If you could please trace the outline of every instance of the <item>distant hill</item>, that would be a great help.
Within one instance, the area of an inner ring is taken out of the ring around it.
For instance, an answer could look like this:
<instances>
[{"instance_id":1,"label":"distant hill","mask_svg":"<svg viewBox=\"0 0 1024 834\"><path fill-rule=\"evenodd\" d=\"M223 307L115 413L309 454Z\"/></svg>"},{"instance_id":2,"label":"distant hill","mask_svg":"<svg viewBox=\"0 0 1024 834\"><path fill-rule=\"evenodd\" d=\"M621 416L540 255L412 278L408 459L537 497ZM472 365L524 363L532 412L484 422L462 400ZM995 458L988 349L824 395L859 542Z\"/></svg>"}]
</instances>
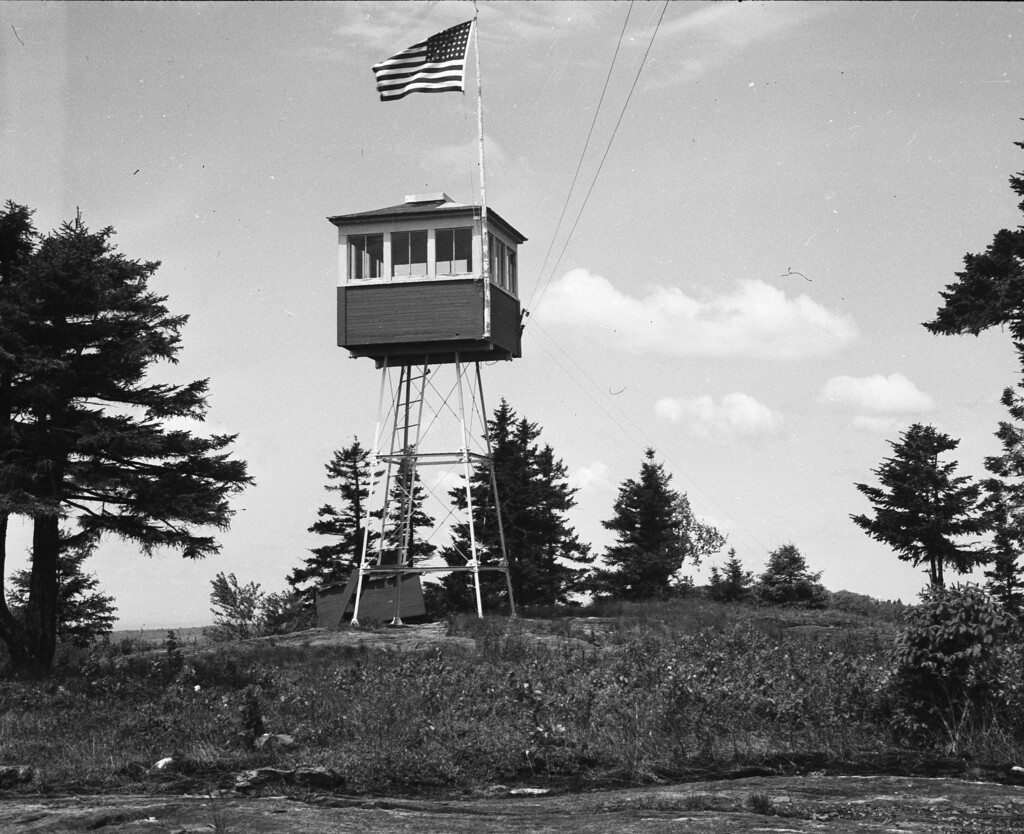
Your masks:
<instances>
[{"instance_id":1,"label":"distant hill","mask_svg":"<svg viewBox=\"0 0 1024 834\"><path fill-rule=\"evenodd\" d=\"M118 642L124 640L132 640L141 643L149 643L161 645L166 641L170 629L164 628L155 628L151 629L119 629L111 632L110 636L111 642ZM203 633L206 627L173 628L178 643L183 645L194 644L204 642Z\"/></svg>"}]
</instances>

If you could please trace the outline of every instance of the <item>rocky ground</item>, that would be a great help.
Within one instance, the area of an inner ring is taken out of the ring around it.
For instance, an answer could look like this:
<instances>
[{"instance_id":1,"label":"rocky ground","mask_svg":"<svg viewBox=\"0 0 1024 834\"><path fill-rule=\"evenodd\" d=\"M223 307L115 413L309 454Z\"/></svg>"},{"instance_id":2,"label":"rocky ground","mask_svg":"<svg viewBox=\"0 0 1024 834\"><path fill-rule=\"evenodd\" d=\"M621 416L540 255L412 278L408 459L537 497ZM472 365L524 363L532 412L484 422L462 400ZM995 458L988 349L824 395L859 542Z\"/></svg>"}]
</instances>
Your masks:
<instances>
[{"instance_id":1,"label":"rocky ground","mask_svg":"<svg viewBox=\"0 0 1024 834\"><path fill-rule=\"evenodd\" d=\"M562 834L630 834L634 832L692 832L696 834L745 834L749 832L924 832L931 834L962 831L1001 834L1024 831L1024 787L953 780L892 777L811 777L763 777L650 788L553 795L496 787L487 795L469 798L424 800L368 799L329 794L241 796L95 796L51 797L7 796L0 804L0 831L51 834L94 831L157 834L198 834L212 831L227 834L309 834L316 832L395 834L402 832L450 832L454 834L490 834L500 832L558 832Z\"/></svg>"}]
</instances>

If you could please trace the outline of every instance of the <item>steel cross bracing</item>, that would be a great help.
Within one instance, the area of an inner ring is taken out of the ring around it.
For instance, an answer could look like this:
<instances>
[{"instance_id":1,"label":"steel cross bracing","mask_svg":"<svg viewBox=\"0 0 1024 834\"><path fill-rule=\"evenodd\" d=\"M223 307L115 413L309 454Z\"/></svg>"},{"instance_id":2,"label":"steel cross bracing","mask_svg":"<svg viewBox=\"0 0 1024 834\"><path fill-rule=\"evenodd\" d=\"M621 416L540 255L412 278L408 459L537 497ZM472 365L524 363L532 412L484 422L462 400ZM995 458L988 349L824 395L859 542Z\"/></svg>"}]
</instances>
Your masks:
<instances>
[{"instance_id":1,"label":"steel cross bracing","mask_svg":"<svg viewBox=\"0 0 1024 834\"><path fill-rule=\"evenodd\" d=\"M401 625L401 577L410 574L465 572L471 575L478 616L483 616L480 572L497 571L504 574L511 612L515 611L483 393L479 362L462 363L456 354L456 362L431 366L428 361L414 364L382 365L377 427L370 459L371 482L351 625L357 626L365 576L379 576L395 582L393 625ZM411 552L416 535L435 545L458 523L466 525L470 546L463 565L414 563ZM471 475L476 471L487 471L491 485L487 501L493 501L497 524L498 558L484 564L478 518L486 518L488 506L474 512ZM426 495L439 507L429 534L416 530L417 503ZM424 467L448 467L432 484L420 479L419 470ZM456 510L449 492L464 489L465 511ZM454 378L447 387L440 387L448 369L454 369ZM462 482L453 487L452 478Z\"/></svg>"}]
</instances>

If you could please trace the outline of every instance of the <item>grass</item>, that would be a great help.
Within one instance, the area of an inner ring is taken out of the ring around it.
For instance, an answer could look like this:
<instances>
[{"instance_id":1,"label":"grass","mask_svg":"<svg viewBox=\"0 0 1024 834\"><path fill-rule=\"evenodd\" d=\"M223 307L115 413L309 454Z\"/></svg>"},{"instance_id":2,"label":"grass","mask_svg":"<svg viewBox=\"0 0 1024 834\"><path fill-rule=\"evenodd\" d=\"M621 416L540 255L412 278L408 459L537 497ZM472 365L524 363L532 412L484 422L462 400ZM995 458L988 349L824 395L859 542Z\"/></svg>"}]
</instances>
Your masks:
<instances>
[{"instance_id":1,"label":"grass","mask_svg":"<svg viewBox=\"0 0 1024 834\"><path fill-rule=\"evenodd\" d=\"M862 772L908 759L891 734L885 640L851 639L851 632L888 627L870 614L842 612L808 622L808 615L684 600L603 610L599 619L549 620L453 619L448 632L474 637L476 649L453 643L413 652L375 652L326 646L220 645L197 652L137 650L117 644L64 655L56 675L43 683L0 679L0 764L33 764L42 774L43 788L98 790L231 788L236 772L259 767L325 766L344 776L346 792L403 793L474 791L498 782L580 786L647 784L741 772L824 770ZM1002 733L1005 755L1024 755L1019 726ZM296 746L256 745L262 733L290 735ZM153 764L168 756L173 763L157 771ZM693 811L708 800L694 794Z\"/></svg>"}]
</instances>

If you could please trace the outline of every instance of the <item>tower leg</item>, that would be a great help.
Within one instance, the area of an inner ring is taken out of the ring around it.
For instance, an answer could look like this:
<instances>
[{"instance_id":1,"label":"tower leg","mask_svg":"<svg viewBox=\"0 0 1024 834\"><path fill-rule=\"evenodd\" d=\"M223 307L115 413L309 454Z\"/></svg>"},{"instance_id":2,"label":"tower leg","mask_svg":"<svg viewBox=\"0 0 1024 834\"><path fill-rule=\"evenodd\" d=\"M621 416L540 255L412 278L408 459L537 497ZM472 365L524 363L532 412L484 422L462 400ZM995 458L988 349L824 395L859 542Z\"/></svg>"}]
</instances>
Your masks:
<instances>
[{"instance_id":1,"label":"tower leg","mask_svg":"<svg viewBox=\"0 0 1024 834\"><path fill-rule=\"evenodd\" d=\"M398 507L393 535L397 549L397 567L412 567L413 520L416 502L418 450L423 417L423 406L427 391L427 382L430 371L429 363L425 360L422 365L422 371L414 381L413 365L403 365L396 402L393 438L401 437L400 448L391 452L402 455L397 465L398 470L394 488L398 499ZM402 573L396 573L394 614L391 625L396 626L404 625L401 618ZM404 397L404 401L399 404L398 400Z\"/></svg>"},{"instance_id":2,"label":"tower leg","mask_svg":"<svg viewBox=\"0 0 1024 834\"><path fill-rule=\"evenodd\" d=\"M352 619L350 624L350 628L359 628L359 622L358 618L363 586L364 577L369 566L369 535L371 519L371 512L378 484L377 470L381 439L381 429L383 413L384 393L388 376L387 358L385 357L382 367L378 401L378 415L370 457L371 490L361 519L363 526L363 539L361 544L357 584L354 598Z\"/></svg>"},{"instance_id":3,"label":"tower leg","mask_svg":"<svg viewBox=\"0 0 1024 834\"><path fill-rule=\"evenodd\" d=\"M471 555L470 564L472 568L472 573L478 617L483 618L482 596L480 582L480 565L479 554L476 540L474 511L472 499L472 491L469 436L467 432L466 421L465 399L463 389L464 376L462 363L456 353L456 367L459 413L460 427L460 434L462 443L461 454L464 470L465 492L466 496ZM484 415L484 424L486 427L486 415Z\"/></svg>"},{"instance_id":4,"label":"tower leg","mask_svg":"<svg viewBox=\"0 0 1024 834\"><path fill-rule=\"evenodd\" d=\"M415 586L418 593L420 573L471 573L476 614L483 618L482 572L504 572L511 615L516 611L479 364L474 361L472 370L456 353L454 360L455 384L440 390L436 368L433 373L425 356L421 364L381 365L381 383L377 423L370 458L371 486L362 519L363 529L358 575L353 578L354 597L352 627L358 627L360 614L380 618L384 607L391 613L391 625L402 625L404 587L408 592L412 583L402 580L409 574L417 575ZM448 564L413 564L420 533L416 530L420 501L438 501L442 508L424 542L462 530L452 551L460 557L447 557ZM425 490L419 489L418 468L433 465L446 466L449 476L459 472L462 482L457 492L433 492L444 481L444 474ZM481 524L496 523L498 529L485 531ZM393 602L386 596L395 581ZM416 614L423 612L421 600L416 603ZM494 500L494 516L486 502ZM458 494L454 506L449 497Z\"/></svg>"},{"instance_id":5,"label":"tower leg","mask_svg":"<svg viewBox=\"0 0 1024 834\"><path fill-rule=\"evenodd\" d=\"M509 604L510 616L515 618L516 612L513 589L504 532L504 528L498 491L497 480L493 464L493 451L487 419L487 411L484 397L482 379L480 374L479 363L475 363L476 381L479 394L480 410L483 415L483 428L487 454L490 465L490 479L493 499L495 503L495 511L501 552L500 565L503 565Z\"/></svg>"}]
</instances>

